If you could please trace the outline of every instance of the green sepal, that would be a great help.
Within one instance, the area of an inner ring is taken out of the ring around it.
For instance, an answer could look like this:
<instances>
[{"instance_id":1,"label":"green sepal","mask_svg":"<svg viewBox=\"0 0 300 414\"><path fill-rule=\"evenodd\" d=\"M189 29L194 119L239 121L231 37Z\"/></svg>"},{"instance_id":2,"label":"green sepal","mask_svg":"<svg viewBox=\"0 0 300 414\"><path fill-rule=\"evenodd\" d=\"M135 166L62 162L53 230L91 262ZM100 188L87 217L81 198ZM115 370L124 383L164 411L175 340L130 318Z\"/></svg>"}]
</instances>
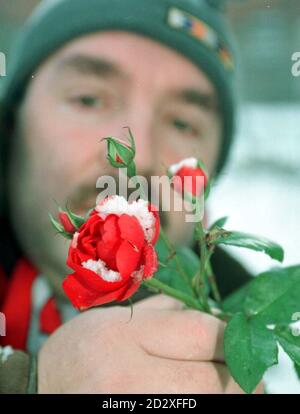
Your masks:
<instances>
[{"instance_id":1,"label":"green sepal","mask_svg":"<svg viewBox=\"0 0 300 414\"><path fill-rule=\"evenodd\" d=\"M60 209L61 212L65 212L68 216L69 219L76 229L79 229L85 222L86 221L84 217L77 215L73 213L72 212L68 207L67 205L66 207L66 211Z\"/></svg>"},{"instance_id":2,"label":"green sepal","mask_svg":"<svg viewBox=\"0 0 300 414\"><path fill-rule=\"evenodd\" d=\"M134 159L136 154L136 150L134 138L131 132L130 128L126 127L129 132L129 142L124 142L114 137L107 137L103 139L107 142L107 157L111 165L116 168L127 168L131 167L132 170L132 164L134 164ZM121 161L118 161L117 158L120 158Z\"/></svg>"},{"instance_id":3,"label":"green sepal","mask_svg":"<svg viewBox=\"0 0 300 414\"><path fill-rule=\"evenodd\" d=\"M53 216L49 213L49 217L52 224L55 229L60 233L64 232L64 227L56 220L55 220Z\"/></svg>"},{"instance_id":4,"label":"green sepal","mask_svg":"<svg viewBox=\"0 0 300 414\"><path fill-rule=\"evenodd\" d=\"M59 234L68 239L72 239L73 238L73 234L65 232L64 228L58 221L54 219L52 215L49 213L50 220L53 226L57 231Z\"/></svg>"}]
</instances>

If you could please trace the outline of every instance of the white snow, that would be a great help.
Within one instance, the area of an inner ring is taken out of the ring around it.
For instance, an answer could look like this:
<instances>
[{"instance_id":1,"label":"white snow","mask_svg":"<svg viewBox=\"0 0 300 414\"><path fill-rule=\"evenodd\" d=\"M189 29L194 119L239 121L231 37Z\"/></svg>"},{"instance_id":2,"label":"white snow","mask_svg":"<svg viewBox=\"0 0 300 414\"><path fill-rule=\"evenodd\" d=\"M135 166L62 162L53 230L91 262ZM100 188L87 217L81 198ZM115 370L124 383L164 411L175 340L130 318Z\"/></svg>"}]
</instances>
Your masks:
<instances>
[{"instance_id":1,"label":"white snow","mask_svg":"<svg viewBox=\"0 0 300 414\"><path fill-rule=\"evenodd\" d=\"M196 158L192 157L190 157L182 160L176 164L171 165L169 168L169 172L173 175L174 175L183 167L197 168L197 166L198 162Z\"/></svg>"},{"instance_id":2,"label":"white snow","mask_svg":"<svg viewBox=\"0 0 300 414\"><path fill-rule=\"evenodd\" d=\"M119 216L125 214L136 217L142 228L144 232L145 237L147 241L151 241L154 235L154 231L155 219L153 213L148 210L148 202L142 199L128 203L124 197L118 196L117 195L109 198L95 207L101 217L104 218L110 214L115 214Z\"/></svg>"},{"instance_id":3,"label":"white snow","mask_svg":"<svg viewBox=\"0 0 300 414\"><path fill-rule=\"evenodd\" d=\"M120 273L112 270L108 269L103 261L99 259L97 261L90 259L82 263L82 267L83 267L92 271L99 275L102 279L108 282L117 282L121 280L122 279Z\"/></svg>"}]
</instances>

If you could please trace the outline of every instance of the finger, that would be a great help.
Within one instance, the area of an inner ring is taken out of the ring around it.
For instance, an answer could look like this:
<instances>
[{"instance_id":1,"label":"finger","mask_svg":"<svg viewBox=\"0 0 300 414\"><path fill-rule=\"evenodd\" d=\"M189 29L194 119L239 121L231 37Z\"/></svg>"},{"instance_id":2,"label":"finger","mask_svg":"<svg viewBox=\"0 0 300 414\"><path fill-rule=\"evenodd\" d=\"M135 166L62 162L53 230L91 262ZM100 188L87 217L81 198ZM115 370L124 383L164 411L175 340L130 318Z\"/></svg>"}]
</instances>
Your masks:
<instances>
[{"instance_id":1,"label":"finger","mask_svg":"<svg viewBox=\"0 0 300 414\"><path fill-rule=\"evenodd\" d=\"M261 384L260 382L254 391L253 394L264 394L265 392L265 385L262 381Z\"/></svg>"},{"instance_id":2,"label":"finger","mask_svg":"<svg viewBox=\"0 0 300 414\"><path fill-rule=\"evenodd\" d=\"M165 393L177 393L220 394L244 394L244 392L231 376L229 371L225 364L205 362L179 361L162 360L155 368L155 374L160 380L160 388L169 390Z\"/></svg>"},{"instance_id":3,"label":"finger","mask_svg":"<svg viewBox=\"0 0 300 414\"><path fill-rule=\"evenodd\" d=\"M127 370L123 373L124 381L119 381L120 389L114 389L113 392L124 392L124 383L126 388L126 393L130 393L173 394L212 394L235 393L239 394L243 392L233 381L230 377L229 372L225 365L206 362L184 361L179 361L149 357L147 363L143 362L143 369L137 369L130 372ZM222 376L218 371L222 365Z\"/></svg>"},{"instance_id":4,"label":"finger","mask_svg":"<svg viewBox=\"0 0 300 414\"><path fill-rule=\"evenodd\" d=\"M180 360L209 361L224 361L223 344L223 340L225 325L223 322L213 316L192 310L179 310L175 311L169 310L153 310L135 318L135 336L146 353L153 356L164 358Z\"/></svg>"},{"instance_id":5,"label":"finger","mask_svg":"<svg viewBox=\"0 0 300 414\"><path fill-rule=\"evenodd\" d=\"M213 366L216 370L219 376L222 387L225 394L245 394L245 393L241 388L235 381L231 376L227 366L223 364L218 363L214 363ZM255 389L252 393L255 394L262 394L264 391L264 387L263 383L260 383Z\"/></svg>"},{"instance_id":6,"label":"finger","mask_svg":"<svg viewBox=\"0 0 300 414\"><path fill-rule=\"evenodd\" d=\"M160 310L171 309L175 310L178 309L182 309L184 305L183 303L175 299L170 297L163 294L159 294L143 300L134 304L134 309L162 309Z\"/></svg>"},{"instance_id":7,"label":"finger","mask_svg":"<svg viewBox=\"0 0 300 414\"><path fill-rule=\"evenodd\" d=\"M218 363L214 363L210 365L212 365L212 369L214 369L218 376L221 389L223 394L245 394L244 392L231 376L227 366L223 364Z\"/></svg>"}]
</instances>

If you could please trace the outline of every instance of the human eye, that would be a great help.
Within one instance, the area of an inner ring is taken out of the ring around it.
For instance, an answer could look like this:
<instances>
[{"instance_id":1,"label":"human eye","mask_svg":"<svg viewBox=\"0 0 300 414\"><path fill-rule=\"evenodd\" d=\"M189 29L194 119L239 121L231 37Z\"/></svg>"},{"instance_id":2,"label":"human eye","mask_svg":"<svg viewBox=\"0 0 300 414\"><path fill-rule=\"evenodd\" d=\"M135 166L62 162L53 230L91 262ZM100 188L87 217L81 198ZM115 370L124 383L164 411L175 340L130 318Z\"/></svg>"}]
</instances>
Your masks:
<instances>
[{"instance_id":1,"label":"human eye","mask_svg":"<svg viewBox=\"0 0 300 414\"><path fill-rule=\"evenodd\" d=\"M75 100L78 104L83 106L84 107L97 107L102 106L102 100L95 96L89 95L81 95L77 97L76 96Z\"/></svg>"},{"instance_id":2,"label":"human eye","mask_svg":"<svg viewBox=\"0 0 300 414\"><path fill-rule=\"evenodd\" d=\"M97 108L99 109L104 107L105 105L105 101L104 97L99 96L90 94L84 94L79 94L71 97L70 102L79 108L85 109L89 109Z\"/></svg>"},{"instance_id":3,"label":"human eye","mask_svg":"<svg viewBox=\"0 0 300 414\"><path fill-rule=\"evenodd\" d=\"M119 94L107 88L99 88L95 90L84 90L84 87L81 91L80 89L71 92L68 97L68 101L72 108L78 111L92 113L98 113L109 114L118 110L121 104L121 98Z\"/></svg>"},{"instance_id":4,"label":"human eye","mask_svg":"<svg viewBox=\"0 0 300 414\"><path fill-rule=\"evenodd\" d=\"M196 128L188 121L182 118L177 117L172 120L172 124L175 129L183 133L192 134L196 134Z\"/></svg>"},{"instance_id":5,"label":"human eye","mask_svg":"<svg viewBox=\"0 0 300 414\"><path fill-rule=\"evenodd\" d=\"M169 118L170 127L178 134L178 135L189 138L195 138L200 136L201 134L201 130L197 122L189 119L189 118L182 116L173 116Z\"/></svg>"}]
</instances>

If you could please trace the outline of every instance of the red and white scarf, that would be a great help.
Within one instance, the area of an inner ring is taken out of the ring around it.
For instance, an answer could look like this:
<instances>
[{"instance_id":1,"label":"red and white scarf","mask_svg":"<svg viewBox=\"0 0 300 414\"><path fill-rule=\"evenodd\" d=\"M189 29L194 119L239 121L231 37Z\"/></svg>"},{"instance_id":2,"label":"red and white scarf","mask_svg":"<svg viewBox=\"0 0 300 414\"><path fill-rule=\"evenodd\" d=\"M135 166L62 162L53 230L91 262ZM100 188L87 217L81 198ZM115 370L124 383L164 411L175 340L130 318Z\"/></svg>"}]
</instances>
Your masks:
<instances>
[{"instance_id":1,"label":"red and white scarf","mask_svg":"<svg viewBox=\"0 0 300 414\"><path fill-rule=\"evenodd\" d=\"M0 310L5 315L6 323L6 336L0 338L0 343L2 346L9 345L16 349L27 351L28 349L29 333L32 320L32 315L35 307L33 291L35 285L39 278L39 272L27 259L23 258L16 263L13 273L8 281L5 280L3 272L0 267L0 294L4 292L4 298ZM44 302L39 309L39 325L37 329L43 334L51 335L62 323L61 311L59 311L54 298L51 293L44 296Z\"/></svg>"}]
</instances>

